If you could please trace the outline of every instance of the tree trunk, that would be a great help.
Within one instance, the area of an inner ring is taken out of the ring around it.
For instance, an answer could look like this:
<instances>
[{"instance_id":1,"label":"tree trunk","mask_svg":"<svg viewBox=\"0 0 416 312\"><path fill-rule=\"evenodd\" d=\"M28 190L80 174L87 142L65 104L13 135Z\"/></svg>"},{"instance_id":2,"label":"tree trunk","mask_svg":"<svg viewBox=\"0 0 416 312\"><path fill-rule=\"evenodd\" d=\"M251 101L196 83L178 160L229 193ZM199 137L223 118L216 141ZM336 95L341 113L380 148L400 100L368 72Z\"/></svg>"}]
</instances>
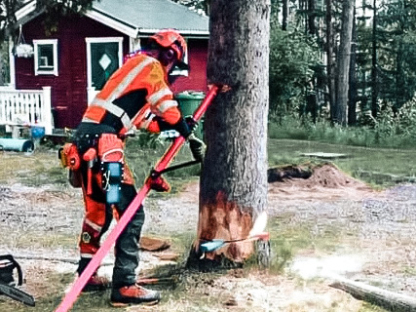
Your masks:
<instances>
[{"instance_id":1,"label":"tree trunk","mask_svg":"<svg viewBox=\"0 0 416 312\"><path fill-rule=\"evenodd\" d=\"M211 0L205 0L204 2L203 0L204 13L205 11L206 15L209 15L210 10L210 6Z\"/></svg>"},{"instance_id":2,"label":"tree trunk","mask_svg":"<svg viewBox=\"0 0 416 312\"><path fill-rule=\"evenodd\" d=\"M377 100L378 96L377 69L377 49L376 45L377 41L377 33L376 35L377 27L377 0L373 0L373 23L372 46L372 67L371 71L372 83L372 97L371 106L372 116L377 119L378 113L378 109Z\"/></svg>"},{"instance_id":3,"label":"tree trunk","mask_svg":"<svg viewBox=\"0 0 416 312\"><path fill-rule=\"evenodd\" d=\"M308 0L308 16L309 34L314 35L316 34L316 30L315 19L316 14L315 9L316 11L315 4L315 0Z\"/></svg>"},{"instance_id":4,"label":"tree trunk","mask_svg":"<svg viewBox=\"0 0 416 312\"><path fill-rule=\"evenodd\" d=\"M349 75L349 84L348 107L348 125L352 125L356 124L357 120L356 115L357 90L356 67L356 58L357 44L356 21L356 10L354 9L353 17L353 21L352 40L354 42L351 47L351 55Z\"/></svg>"},{"instance_id":5,"label":"tree trunk","mask_svg":"<svg viewBox=\"0 0 416 312\"><path fill-rule=\"evenodd\" d=\"M201 177L200 206L197 239L194 249L197 253L200 242L214 239L237 240L247 238L257 217L267 208L267 128L269 93L268 89L269 61L269 38L270 0L242 0L236 1L218 0L211 3L210 24L210 38L207 69L208 79L211 83L225 84L231 88L228 92L220 93L206 113L204 125L205 139L208 147ZM255 252L253 242L240 242L228 244L224 247L206 255L208 261L219 263L227 259L234 263L242 263Z\"/></svg>"},{"instance_id":6,"label":"tree trunk","mask_svg":"<svg viewBox=\"0 0 416 312\"><path fill-rule=\"evenodd\" d=\"M335 282L330 285L331 287L343 290L349 293L354 297L360 300L364 300L396 312L403 312L416 311L416 298L405 295L395 293L376 287L368 285L363 283L350 280L341 277L337 277Z\"/></svg>"},{"instance_id":7,"label":"tree trunk","mask_svg":"<svg viewBox=\"0 0 416 312\"><path fill-rule=\"evenodd\" d=\"M289 11L288 0L283 0L282 3L282 30L287 30L288 20L289 15Z\"/></svg>"},{"instance_id":8,"label":"tree trunk","mask_svg":"<svg viewBox=\"0 0 416 312\"><path fill-rule=\"evenodd\" d=\"M336 99L335 98L336 91L335 84L335 73L334 50L333 28L332 19L332 0L326 0L326 21L327 53L327 65L328 87L328 97L330 109L331 121L334 117L335 108L334 107Z\"/></svg>"},{"instance_id":9,"label":"tree trunk","mask_svg":"<svg viewBox=\"0 0 416 312\"><path fill-rule=\"evenodd\" d=\"M405 81L404 77L406 76L403 69L403 63L402 65L404 52L403 49L403 43L399 41L398 46L396 60L396 72L395 76L396 84L396 88L395 105L392 109L398 110L405 104L406 98L405 94L404 93L403 86L405 85Z\"/></svg>"},{"instance_id":10,"label":"tree trunk","mask_svg":"<svg viewBox=\"0 0 416 312\"><path fill-rule=\"evenodd\" d=\"M347 126L347 112L348 98L349 76L351 45L352 37L353 19L354 5L352 1L343 1L342 16L342 21L340 39L340 44L337 62L338 75L337 76L337 89L334 122L343 126Z\"/></svg>"},{"instance_id":11,"label":"tree trunk","mask_svg":"<svg viewBox=\"0 0 416 312\"><path fill-rule=\"evenodd\" d=\"M4 76L3 73L3 57L2 52L0 47L0 86L4 86L5 83L3 77Z\"/></svg>"}]
</instances>

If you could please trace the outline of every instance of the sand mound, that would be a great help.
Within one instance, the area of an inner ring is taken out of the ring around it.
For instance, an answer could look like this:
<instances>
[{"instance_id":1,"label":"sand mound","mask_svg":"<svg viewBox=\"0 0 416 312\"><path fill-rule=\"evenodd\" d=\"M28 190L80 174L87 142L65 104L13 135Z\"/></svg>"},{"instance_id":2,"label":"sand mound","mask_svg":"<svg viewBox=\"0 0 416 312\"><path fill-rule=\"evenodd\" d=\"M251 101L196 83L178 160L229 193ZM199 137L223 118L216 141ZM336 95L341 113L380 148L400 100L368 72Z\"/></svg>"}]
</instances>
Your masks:
<instances>
[{"instance_id":1,"label":"sand mound","mask_svg":"<svg viewBox=\"0 0 416 312\"><path fill-rule=\"evenodd\" d=\"M313 168L298 166L290 166L279 168L273 168L268 170L268 179L269 183L278 182L291 185L295 184L302 187L310 188L318 186L330 188L347 187L367 187L365 183L350 177L335 166L331 164L325 164Z\"/></svg>"},{"instance_id":2,"label":"sand mound","mask_svg":"<svg viewBox=\"0 0 416 312\"><path fill-rule=\"evenodd\" d=\"M360 198L374 192L370 187L363 182L355 179L343 172L333 164L324 164L315 167L303 166L290 166L278 168L272 168L268 170L269 192L275 196L290 199L338 198L346 196L349 198Z\"/></svg>"}]
</instances>

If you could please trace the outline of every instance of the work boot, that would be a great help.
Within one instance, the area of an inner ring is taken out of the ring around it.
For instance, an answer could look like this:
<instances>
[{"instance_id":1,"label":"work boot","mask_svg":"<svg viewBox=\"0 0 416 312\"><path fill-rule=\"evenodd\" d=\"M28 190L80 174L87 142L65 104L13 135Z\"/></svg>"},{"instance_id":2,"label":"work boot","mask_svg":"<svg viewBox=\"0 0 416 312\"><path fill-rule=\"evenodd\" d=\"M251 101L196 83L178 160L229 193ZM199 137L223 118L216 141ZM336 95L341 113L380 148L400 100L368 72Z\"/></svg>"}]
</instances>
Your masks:
<instances>
[{"instance_id":1,"label":"work boot","mask_svg":"<svg viewBox=\"0 0 416 312\"><path fill-rule=\"evenodd\" d=\"M131 304L135 304L152 305L156 304L160 301L161 297L160 293L158 291L150 290L144 288L136 284L133 285L125 286L117 289L113 288L111 295L111 305L115 307L123 307Z\"/></svg>"},{"instance_id":2,"label":"work boot","mask_svg":"<svg viewBox=\"0 0 416 312\"><path fill-rule=\"evenodd\" d=\"M84 287L82 291L83 292L102 291L106 289L110 288L111 284L110 280L107 278L102 276L98 276L98 274L94 273L90 278Z\"/></svg>"}]
</instances>

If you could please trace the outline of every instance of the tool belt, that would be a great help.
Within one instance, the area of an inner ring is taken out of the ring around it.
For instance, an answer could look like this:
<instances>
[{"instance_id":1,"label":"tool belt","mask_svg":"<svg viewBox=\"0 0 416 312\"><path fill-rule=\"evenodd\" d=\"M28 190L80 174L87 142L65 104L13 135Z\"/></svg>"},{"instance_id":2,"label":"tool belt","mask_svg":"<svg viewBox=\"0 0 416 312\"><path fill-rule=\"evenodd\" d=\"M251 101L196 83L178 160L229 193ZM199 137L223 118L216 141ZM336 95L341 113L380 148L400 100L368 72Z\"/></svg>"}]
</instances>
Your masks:
<instances>
[{"instance_id":1,"label":"tool belt","mask_svg":"<svg viewBox=\"0 0 416 312\"><path fill-rule=\"evenodd\" d=\"M122 140L114 133L95 133L92 131L85 132L81 131L75 135L73 143L68 143L60 150L59 155L63 167L69 167L69 182L74 187L84 187L87 195L93 194L93 183L99 184L99 188L105 191L108 204L118 203L120 199L119 189L123 180L124 162L124 145ZM98 179L93 178L94 175L99 175Z\"/></svg>"}]
</instances>

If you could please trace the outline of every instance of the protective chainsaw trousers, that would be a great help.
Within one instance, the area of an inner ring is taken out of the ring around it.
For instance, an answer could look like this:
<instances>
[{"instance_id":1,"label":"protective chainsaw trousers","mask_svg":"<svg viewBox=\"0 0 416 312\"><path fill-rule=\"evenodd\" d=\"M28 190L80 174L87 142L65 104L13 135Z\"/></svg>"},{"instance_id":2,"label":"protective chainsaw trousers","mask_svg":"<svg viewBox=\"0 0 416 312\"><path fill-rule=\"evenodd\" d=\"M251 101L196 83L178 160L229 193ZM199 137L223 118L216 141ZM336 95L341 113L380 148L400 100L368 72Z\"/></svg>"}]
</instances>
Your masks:
<instances>
[{"instance_id":1,"label":"protective chainsaw trousers","mask_svg":"<svg viewBox=\"0 0 416 312\"><path fill-rule=\"evenodd\" d=\"M120 199L119 203L111 205L107 204L106 193L102 186L102 174L99 160L92 168L87 161L81 161L80 173L82 178L82 188L85 208L85 212L79 244L81 257L77 271L80 273L85 269L91 259L100 247L100 242L103 235L108 229L113 218L117 220L122 216L136 195L136 191L133 182L130 171L127 171L128 179L123 181L120 185ZM139 261L139 246L138 244L145 216L143 207L140 207L117 240L115 246L115 262L113 272L113 287L120 287L135 284L136 280L136 271ZM98 146L99 139L102 133L96 133L103 130L99 125L81 125L77 131L74 141L81 155L89 149Z\"/></svg>"},{"instance_id":2,"label":"protective chainsaw trousers","mask_svg":"<svg viewBox=\"0 0 416 312\"><path fill-rule=\"evenodd\" d=\"M98 201L90 196L85 196L85 215L79 244L81 253L81 260L79 264L78 271L80 274L85 268L100 246L100 240L102 236L107 230L114 216L117 218L122 215L136 195L135 187L131 185L122 184L121 189L121 202L114 208L106 204L102 201ZM112 280L113 287L120 287L136 283L136 271L139 261L139 246L138 244L145 216L143 208L141 206L117 240L115 246L115 261ZM105 200L105 195L102 199Z\"/></svg>"}]
</instances>

